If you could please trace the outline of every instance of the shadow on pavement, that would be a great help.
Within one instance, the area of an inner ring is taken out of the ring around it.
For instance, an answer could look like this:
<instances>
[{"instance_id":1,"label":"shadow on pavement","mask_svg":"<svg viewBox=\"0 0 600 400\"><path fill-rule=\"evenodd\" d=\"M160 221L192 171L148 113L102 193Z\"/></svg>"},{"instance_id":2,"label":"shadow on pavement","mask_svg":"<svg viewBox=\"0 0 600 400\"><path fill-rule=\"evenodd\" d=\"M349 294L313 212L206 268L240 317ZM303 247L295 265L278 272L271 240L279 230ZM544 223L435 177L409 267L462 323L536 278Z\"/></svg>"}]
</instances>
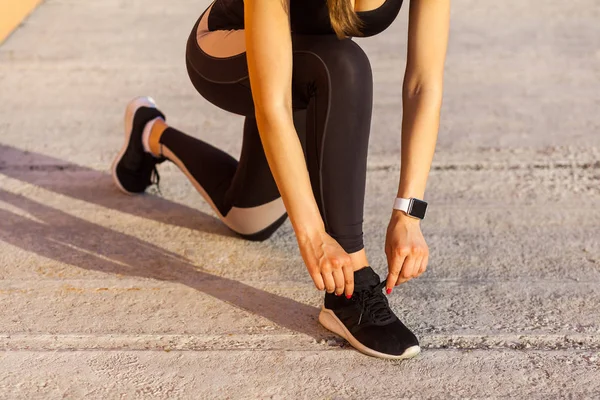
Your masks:
<instances>
[{"instance_id":1,"label":"shadow on pavement","mask_svg":"<svg viewBox=\"0 0 600 400\"><path fill-rule=\"evenodd\" d=\"M55 158L37 153L25 151L0 143L0 173L14 179L20 180L53 192L111 209L148 219L167 224L229 237L237 237L219 219L187 206L180 204L153 195L142 195L126 196L116 188L109 174L71 163ZM73 185L74 180L82 184Z\"/></svg>"},{"instance_id":2,"label":"shadow on pavement","mask_svg":"<svg viewBox=\"0 0 600 400\"><path fill-rule=\"evenodd\" d=\"M0 189L0 200L24 211L40 222L0 208L0 240L30 252L84 269L181 283L252 313L264 317L285 328L308 335L319 341L329 335L317 322L318 309L281 296L269 293L234 280L216 276L205 272L185 258L131 236L92 223L17 194ZM75 188L70 177L47 179L47 172L26 167L20 168L7 168L0 165L0 173L16 179L22 180L55 192L119 210L167 223L170 215L168 207L172 207L197 223L210 217L199 217L191 214L202 214L195 210L163 199L152 200L151 196L140 196L159 206L158 210L139 210L134 206L124 207L125 202L114 201L93 191ZM0 145L0 158L6 163L7 152L13 161L21 153L25 157L43 160L47 165L50 160L57 165L66 165L61 161L53 158L21 151L4 145ZM100 172L89 170L90 175L95 179L94 188L103 191L99 182L108 185L108 180ZM80 171L89 172L86 168L70 165ZM159 215L160 210L166 210L167 217ZM186 218L181 218L179 222L184 222ZM114 197L120 197L115 191Z\"/></svg>"}]
</instances>

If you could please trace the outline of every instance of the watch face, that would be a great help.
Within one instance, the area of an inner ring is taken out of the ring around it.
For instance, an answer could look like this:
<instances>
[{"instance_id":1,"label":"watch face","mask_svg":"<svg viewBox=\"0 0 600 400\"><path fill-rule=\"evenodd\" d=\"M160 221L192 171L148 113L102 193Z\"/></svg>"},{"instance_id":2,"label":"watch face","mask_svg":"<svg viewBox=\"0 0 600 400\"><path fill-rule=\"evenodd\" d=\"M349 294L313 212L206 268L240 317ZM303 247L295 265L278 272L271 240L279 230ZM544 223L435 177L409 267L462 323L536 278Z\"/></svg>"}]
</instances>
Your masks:
<instances>
[{"instance_id":1,"label":"watch face","mask_svg":"<svg viewBox=\"0 0 600 400\"><path fill-rule=\"evenodd\" d=\"M421 200L416 199L412 199L412 203L411 208L409 212L410 215L417 218L423 219L425 216L426 211L427 207L427 203Z\"/></svg>"}]
</instances>

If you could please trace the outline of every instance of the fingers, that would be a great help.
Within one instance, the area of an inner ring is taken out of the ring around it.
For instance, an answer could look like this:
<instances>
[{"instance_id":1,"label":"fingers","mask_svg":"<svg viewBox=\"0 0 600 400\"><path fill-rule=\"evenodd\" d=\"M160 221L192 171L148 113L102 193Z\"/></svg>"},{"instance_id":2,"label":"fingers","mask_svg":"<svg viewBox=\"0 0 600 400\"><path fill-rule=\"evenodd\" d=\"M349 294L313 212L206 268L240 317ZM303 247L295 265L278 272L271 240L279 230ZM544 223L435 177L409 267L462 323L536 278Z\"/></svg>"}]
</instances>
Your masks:
<instances>
[{"instance_id":1,"label":"fingers","mask_svg":"<svg viewBox=\"0 0 600 400\"><path fill-rule=\"evenodd\" d=\"M415 267L417 259L416 260L417 257L411 255L405 258L400 275L401 278L404 279L408 280L412 278L416 275L415 272ZM417 269L420 265L420 262L418 266L417 264Z\"/></svg>"},{"instance_id":2,"label":"fingers","mask_svg":"<svg viewBox=\"0 0 600 400\"><path fill-rule=\"evenodd\" d=\"M421 261L417 276L419 276L426 271L428 262L428 254L425 254Z\"/></svg>"},{"instance_id":3,"label":"fingers","mask_svg":"<svg viewBox=\"0 0 600 400\"><path fill-rule=\"evenodd\" d=\"M397 286L404 283L408 282L411 279L409 278L410 279L403 278L399 278L397 282L396 281L396 286Z\"/></svg>"},{"instance_id":4,"label":"fingers","mask_svg":"<svg viewBox=\"0 0 600 400\"><path fill-rule=\"evenodd\" d=\"M428 260L429 250L418 224L409 223L408 220L401 220L392 218L388 227L385 247L388 263L389 273L388 278L386 283L388 294L394 286L401 284L421 275L425 271Z\"/></svg>"},{"instance_id":5,"label":"fingers","mask_svg":"<svg viewBox=\"0 0 600 400\"><path fill-rule=\"evenodd\" d=\"M333 276L331 272L322 272L321 275L323 279L325 285L325 289L327 293L333 293L335 290L335 282Z\"/></svg>"},{"instance_id":6,"label":"fingers","mask_svg":"<svg viewBox=\"0 0 600 400\"><path fill-rule=\"evenodd\" d=\"M315 284L315 287L320 291L325 289L325 285L322 277L318 270L315 270L314 272L310 274Z\"/></svg>"},{"instance_id":7,"label":"fingers","mask_svg":"<svg viewBox=\"0 0 600 400\"><path fill-rule=\"evenodd\" d=\"M322 234L306 239L308 240L299 239L298 242L302 256L317 289L321 290L325 290L329 293L334 293L339 296L346 292L347 295L351 295L354 289L353 276L352 259L340 245L331 237L323 231Z\"/></svg>"},{"instance_id":8,"label":"fingers","mask_svg":"<svg viewBox=\"0 0 600 400\"><path fill-rule=\"evenodd\" d=\"M348 264L350 265L345 265L343 268L344 282L344 288L345 294L347 298L351 298L352 295L354 290L354 271L352 265Z\"/></svg>"},{"instance_id":9,"label":"fingers","mask_svg":"<svg viewBox=\"0 0 600 400\"><path fill-rule=\"evenodd\" d=\"M410 256L405 259L399 278L396 284L397 285L407 282L413 278L418 277L418 270L420 266L421 258L417 257L412 257Z\"/></svg>"},{"instance_id":10,"label":"fingers","mask_svg":"<svg viewBox=\"0 0 600 400\"><path fill-rule=\"evenodd\" d=\"M333 267L327 267L320 275L324 283L325 289L328 293L334 293L339 296L343 294L351 296L354 289L354 279L353 281L354 274L352 264L349 256L348 259L332 261Z\"/></svg>"},{"instance_id":11,"label":"fingers","mask_svg":"<svg viewBox=\"0 0 600 400\"><path fill-rule=\"evenodd\" d=\"M344 293L345 280L344 273L342 269L334 269L332 273L335 284L335 294L338 296Z\"/></svg>"},{"instance_id":12,"label":"fingers","mask_svg":"<svg viewBox=\"0 0 600 400\"><path fill-rule=\"evenodd\" d=\"M389 294L394 286L396 286L398 281L399 277L406 255L400 253L396 253L389 256L388 255L388 259L389 271L386 286L387 293Z\"/></svg>"},{"instance_id":13,"label":"fingers","mask_svg":"<svg viewBox=\"0 0 600 400\"><path fill-rule=\"evenodd\" d=\"M338 296L343 294L350 295L353 293L353 269L350 257L340 257L342 258L335 259L331 261L332 266L331 270L321 274L324 276L326 275L333 280L334 290L332 291L327 290L329 293L333 292ZM349 287L346 286L348 282Z\"/></svg>"},{"instance_id":14,"label":"fingers","mask_svg":"<svg viewBox=\"0 0 600 400\"><path fill-rule=\"evenodd\" d=\"M388 261L389 266L389 273L386 285L388 292L395 286L406 282L421 275L426 269L428 258L428 252L420 249L415 249L410 251L402 250L396 252L390 257L392 262Z\"/></svg>"}]
</instances>

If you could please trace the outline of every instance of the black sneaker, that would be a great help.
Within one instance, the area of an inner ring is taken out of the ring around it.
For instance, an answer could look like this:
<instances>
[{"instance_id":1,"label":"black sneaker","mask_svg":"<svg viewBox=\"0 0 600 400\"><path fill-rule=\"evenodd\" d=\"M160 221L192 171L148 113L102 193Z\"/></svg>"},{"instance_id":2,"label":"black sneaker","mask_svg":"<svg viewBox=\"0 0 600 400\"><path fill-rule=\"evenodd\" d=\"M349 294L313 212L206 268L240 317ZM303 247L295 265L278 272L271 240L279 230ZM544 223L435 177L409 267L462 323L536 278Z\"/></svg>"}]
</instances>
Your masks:
<instances>
[{"instance_id":1,"label":"black sneaker","mask_svg":"<svg viewBox=\"0 0 600 400\"><path fill-rule=\"evenodd\" d=\"M118 188L127 194L143 193L147 188L153 184L158 184L159 176L155 166L165 160L165 158L158 158L145 151L142 142L142 135L144 128L148 122L158 117L165 119L164 114L157 109L154 100L148 97L137 97L128 104L125 115L125 142L123 147L115 159L112 166L112 173L113 179Z\"/></svg>"},{"instance_id":2,"label":"black sneaker","mask_svg":"<svg viewBox=\"0 0 600 400\"><path fill-rule=\"evenodd\" d=\"M365 354L376 357L390 359L404 359L413 357L420 353L420 349L418 341L414 334L400 321L390 308L387 298L383 293L386 284L385 280L381 282L379 277L369 266L354 273L355 287L354 293L351 299L347 299L344 295L326 294L323 308L319 316L319 322L326 328L344 338L355 348Z\"/></svg>"}]
</instances>

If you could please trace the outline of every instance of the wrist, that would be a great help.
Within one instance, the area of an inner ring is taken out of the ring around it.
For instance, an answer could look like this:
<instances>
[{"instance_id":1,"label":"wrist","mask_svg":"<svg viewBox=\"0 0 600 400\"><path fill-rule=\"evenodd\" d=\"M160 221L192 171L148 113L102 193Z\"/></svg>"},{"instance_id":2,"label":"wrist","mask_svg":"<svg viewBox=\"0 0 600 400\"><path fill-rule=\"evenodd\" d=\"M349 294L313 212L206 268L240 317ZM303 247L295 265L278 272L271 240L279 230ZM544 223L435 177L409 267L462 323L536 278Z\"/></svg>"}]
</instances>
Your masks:
<instances>
[{"instance_id":1,"label":"wrist","mask_svg":"<svg viewBox=\"0 0 600 400\"><path fill-rule=\"evenodd\" d=\"M419 218L415 218L408 215L404 212L403 211L394 209L393 211L392 209L392 214L391 218L392 222L406 224L415 224L419 225L420 221L421 221Z\"/></svg>"},{"instance_id":2,"label":"wrist","mask_svg":"<svg viewBox=\"0 0 600 400\"><path fill-rule=\"evenodd\" d=\"M311 238L319 235L325 232L325 227L323 222L319 214L318 218L312 217L308 217L292 219L290 218L295 234L299 241L307 238Z\"/></svg>"},{"instance_id":3,"label":"wrist","mask_svg":"<svg viewBox=\"0 0 600 400\"><path fill-rule=\"evenodd\" d=\"M413 197L411 198L405 198L397 197L394 201L393 210L397 210L402 212L405 215L410 218L415 218L421 221L425 216L427 208L427 202L418 198Z\"/></svg>"},{"instance_id":4,"label":"wrist","mask_svg":"<svg viewBox=\"0 0 600 400\"><path fill-rule=\"evenodd\" d=\"M401 184L400 186L397 193L397 197L404 198L412 198L423 199L424 197L424 190L420 188L407 187L403 187Z\"/></svg>"}]
</instances>

